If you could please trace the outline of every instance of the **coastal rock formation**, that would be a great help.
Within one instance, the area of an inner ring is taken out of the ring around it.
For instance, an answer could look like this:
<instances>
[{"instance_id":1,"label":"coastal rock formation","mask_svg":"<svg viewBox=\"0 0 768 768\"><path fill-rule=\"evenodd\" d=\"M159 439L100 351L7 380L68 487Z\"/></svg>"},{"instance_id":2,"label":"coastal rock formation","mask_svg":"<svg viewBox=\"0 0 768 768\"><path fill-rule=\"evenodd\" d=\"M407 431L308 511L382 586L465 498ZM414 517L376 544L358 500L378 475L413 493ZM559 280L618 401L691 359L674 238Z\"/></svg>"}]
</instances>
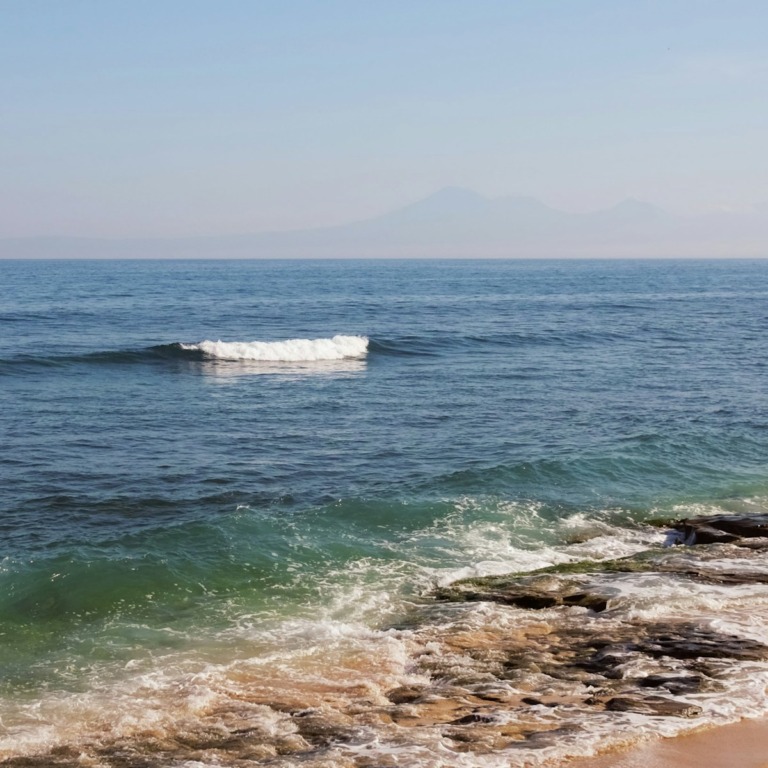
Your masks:
<instances>
[{"instance_id":1,"label":"coastal rock formation","mask_svg":"<svg viewBox=\"0 0 768 768\"><path fill-rule=\"evenodd\" d=\"M688 518L673 522L671 527L680 534L681 542L689 545L713 543L724 543L759 537L765 539L768 547L768 514L754 514L752 515L722 515Z\"/></svg>"},{"instance_id":2,"label":"coastal rock formation","mask_svg":"<svg viewBox=\"0 0 768 768\"><path fill-rule=\"evenodd\" d=\"M732 631L722 617L698 613L689 607L694 595L718 595L724 606L730 598L768 601L768 570L763 549L768 546L768 516L695 518L671 524L687 543L725 536L730 540L682 547L659 547L615 560L570 562L527 573L462 580L433 591L395 626L381 630L407 647L407 682L394 687L376 687L373 676L352 683L333 680L334 670L328 668L325 682L279 688L269 684L246 688L190 723L179 722L156 732L137 732L123 738L57 746L44 755L8 758L0 764L9 768L97 765L112 768L150 768L207 765L325 768L395 768L402 750L436 749L446 764L472 765L490 755L501 755L506 765L559 765L564 746L577 755L586 735L605 733L603 746L622 742L649 722L672 734L706 721L707 713L732 697L734 680L750 680L768 673L768 647L759 640L760 632Z\"/></svg>"}]
</instances>

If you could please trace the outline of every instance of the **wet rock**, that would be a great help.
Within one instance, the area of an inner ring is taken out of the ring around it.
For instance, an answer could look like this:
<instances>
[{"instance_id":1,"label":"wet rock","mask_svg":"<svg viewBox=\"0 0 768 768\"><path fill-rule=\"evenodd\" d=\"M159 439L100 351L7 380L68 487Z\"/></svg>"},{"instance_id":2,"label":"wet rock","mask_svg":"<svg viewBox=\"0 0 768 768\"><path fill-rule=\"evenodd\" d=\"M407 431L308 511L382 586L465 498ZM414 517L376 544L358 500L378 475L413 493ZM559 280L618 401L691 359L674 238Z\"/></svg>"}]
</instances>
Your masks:
<instances>
[{"instance_id":1,"label":"wet rock","mask_svg":"<svg viewBox=\"0 0 768 768\"><path fill-rule=\"evenodd\" d=\"M0 761L0 765L10 768L83 768L82 756L81 751L68 745L61 745L52 748L49 753L43 755L23 756L13 757Z\"/></svg>"},{"instance_id":2,"label":"wet rock","mask_svg":"<svg viewBox=\"0 0 768 768\"><path fill-rule=\"evenodd\" d=\"M564 605L585 607L597 613L604 611L608 607L608 602L607 598L595 594L591 594L587 592L582 592L563 596L562 601Z\"/></svg>"},{"instance_id":3,"label":"wet rock","mask_svg":"<svg viewBox=\"0 0 768 768\"><path fill-rule=\"evenodd\" d=\"M593 674L596 673L609 680L623 679L624 675L620 667L628 661L631 646L616 645L603 648L584 658L579 658L574 661L573 666Z\"/></svg>"},{"instance_id":4,"label":"wet rock","mask_svg":"<svg viewBox=\"0 0 768 768\"><path fill-rule=\"evenodd\" d=\"M523 703L532 706L543 706L547 707L552 708L559 706L559 702L545 702L538 698L534 697L527 696L522 698L521 701Z\"/></svg>"},{"instance_id":5,"label":"wet rock","mask_svg":"<svg viewBox=\"0 0 768 768\"><path fill-rule=\"evenodd\" d=\"M755 514L751 515L720 515L688 518L676 521L672 524L672 528L680 532L683 539L683 543L692 545L697 544L718 543L729 542L744 538L768 537L768 514Z\"/></svg>"},{"instance_id":6,"label":"wet rock","mask_svg":"<svg viewBox=\"0 0 768 768\"><path fill-rule=\"evenodd\" d=\"M111 768L160 768L171 753L160 752L156 753L144 753L144 744L140 743L126 747L121 745L99 750L100 765L105 764Z\"/></svg>"},{"instance_id":7,"label":"wet rock","mask_svg":"<svg viewBox=\"0 0 768 768\"><path fill-rule=\"evenodd\" d=\"M424 695L425 691L424 687L420 686L404 686L392 690L387 693L387 697L393 704L406 704L416 702Z\"/></svg>"},{"instance_id":8,"label":"wet rock","mask_svg":"<svg viewBox=\"0 0 768 768\"><path fill-rule=\"evenodd\" d=\"M768 537L762 536L747 539L743 539L736 542L735 543L737 547L755 550L761 550L768 549Z\"/></svg>"},{"instance_id":9,"label":"wet rock","mask_svg":"<svg viewBox=\"0 0 768 768\"><path fill-rule=\"evenodd\" d=\"M453 726L443 729L443 736L451 740L453 749L464 753L471 752L475 754L489 754L505 748L508 742L504 735L494 728L474 724L470 727Z\"/></svg>"},{"instance_id":10,"label":"wet rock","mask_svg":"<svg viewBox=\"0 0 768 768\"><path fill-rule=\"evenodd\" d=\"M538 590L521 587L511 587L503 591L487 590L478 591L471 589L465 589L461 587L450 587L437 590L434 597L439 600L455 602L462 601L481 601L494 602L506 605L529 609L541 609L553 607L562 603L558 596L542 592Z\"/></svg>"},{"instance_id":11,"label":"wet rock","mask_svg":"<svg viewBox=\"0 0 768 768\"><path fill-rule=\"evenodd\" d=\"M631 712L648 715L657 716L693 717L700 715L702 711L700 707L683 702L661 697L636 697L622 696L613 698L606 702L605 707L608 711Z\"/></svg>"},{"instance_id":12,"label":"wet rock","mask_svg":"<svg viewBox=\"0 0 768 768\"><path fill-rule=\"evenodd\" d=\"M26 756L12 757L2 761L0 765L9 768L82 768L82 762L74 758L59 757L51 754L38 756Z\"/></svg>"},{"instance_id":13,"label":"wet rock","mask_svg":"<svg viewBox=\"0 0 768 768\"><path fill-rule=\"evenodd\" d=\"M479 723L489 724L497 721L498 719L495 715L479 713L474 712L469 714L452 721L451 721L450 725L465 725Z\"/></svg>"},{"instance_id":14,"label":"wet rock","mask_svg":"<svg viewBox=\"0 0 768 768\"><path fill-rule=\"evenodd\" d=\"M508 692L485 691L480 689L473 691L473 696L481 701L485 701L497 703L509 703L512 697Z\"/></svg>"},{"instance_id":15,"label":"wet rock","mask_svg":"<svg viewBox=\"0 0 768 768\"><path fill-rule=\"evenodd\" d=\"M438 694L439 687L435 687L433 691L427 692L421 700L409 705L401 705L394 708L389 712L393 722L400 726L407 727L420 727L439 724L448 724L472 713L472 708L466 700L466 691L457 692L451 697Z\"/></svg>"},{"instance_id":16,"label":"wet rock","mask_svg":"<svg viewBox=\"0 0 768 768\"><path fill-rule=\"evenodd\" d=\"M436 600L457 602L466 601L472 602L477 601L493 602L524 609L537 610L563 606L581 606L599 613L607 608L608 597L583 590L583 584L562 578L552 578L543 573L532 576L525 576L518 579L507 577L495 581L491 579L477 579L462 581L435 591Z\"/></svg>"},{"instance_id":17,"label":"wet rock","mask_svg":"<svg viewBox=\"0 0 768 768\"><path fill-rule=\"evenodd\" d=\"M648 637L636 645L637 650L654 657L666 656L678 659L712 658L756 661L768 659L768 647L754 640L719 633L706 627L702 627L686 623L667 632L659 633L651 632Z\"/></svg>"},{"instance_id":18,"label":"wet rock","mask_svg":"<svg viewBox=\"0 0 768 768\"><path fill-rule=\"evenodd\" d=\"M360 729L355 727L351 718L340 717L336 712L325 712L307 711L309 712L295 714L293 720L301 737L313 746L327 746L334 743L343 743L352 741L358 736Z\"/></svg>"},{"instance_id":19,"label":"wet rock","mask_svg":"<svg viewBox=\"0 0 768 768\"><path fill-rule=\"evenodd\" d=\"M650 675L637 681L638 685L645 688L663 688L675 695L696 692L701 690L704 680L703 676L699 675L689 676Z\"/></svg>"},{"instance_id":20,"label":"wet rock","mask_svg":"<svg viewBox=\"0 0 768 768\"><path fill-rule=\"evenodd\" d=\"M736 534L720 530L709 525L700 525L693 529L689 529L683 533L686 537L686 543L697 544L722 543L729 543L738 540L740 537ZM692 534L693 541L688 541Z\"/></svg>"},{"instance_id":21,"label":"wet rock","mask_svg":"<svg viewBox=\"0 0 768 768\"><path fill-rule=\"evenodd\" d=\"M525 742L511 743L509 747L520 749L524 748L543 749L550 747L556 744L563 738L572 738L574 734L580 732L581 728L577 726L566 725L556 728L549 728L537 730L529 730L524 733Z\"/></svg>"},{"instance_id":22,"label":"wet rock","mask_svg":"<svg viewBox=\"0 0 768 768\"><path fill-rule=\"evenodd\" d=\"M768 583L768 572L750 571L722 571L703 568L693 568L677 571L673 571L681 576L705 583L725 585L756 584ZM664 571L669 571L669 568L665 568Z\"/></svg>"},{"instance_id":23,"label":"wet rock","mask_svg":"<svg viewBox=\"0 0 768 768\"><path fill-rule=\"evenodd\" d=\"M197 750L202 750L218 748L232 743L237 738L236 734L231 733L225 728L219 725L179 734L175 737L175 741L181 746Z\"/></svg>"}]
</instances>

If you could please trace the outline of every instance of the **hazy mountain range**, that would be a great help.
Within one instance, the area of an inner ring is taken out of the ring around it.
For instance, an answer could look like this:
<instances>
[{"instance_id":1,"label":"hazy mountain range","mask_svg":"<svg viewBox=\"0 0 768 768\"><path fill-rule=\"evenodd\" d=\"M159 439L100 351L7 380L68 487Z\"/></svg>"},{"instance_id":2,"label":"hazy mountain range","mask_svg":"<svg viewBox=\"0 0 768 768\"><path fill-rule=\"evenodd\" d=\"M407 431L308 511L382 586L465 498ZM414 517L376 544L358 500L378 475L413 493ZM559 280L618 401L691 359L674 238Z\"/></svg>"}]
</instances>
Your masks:
<instances>
[{"instance_id":1,"label":"hazy mountain range","mask_svg":"<svg viewBox=\"0 0 768 768\"><path fill-rule=\"evenodd\" d=\"M549 258L594 257L768 257L768 205L758 206L750 213L721 213L693 216L676 216L648 203L629 198L610 208L580 215L557 210L531 197L505 197L490 199L464 188L447 187L424 199L383 215L345 225L292 231L204 237L111 239L58 237L0 239L0 258L257 258L476 257Z\"/></svg>"}]
</instances>

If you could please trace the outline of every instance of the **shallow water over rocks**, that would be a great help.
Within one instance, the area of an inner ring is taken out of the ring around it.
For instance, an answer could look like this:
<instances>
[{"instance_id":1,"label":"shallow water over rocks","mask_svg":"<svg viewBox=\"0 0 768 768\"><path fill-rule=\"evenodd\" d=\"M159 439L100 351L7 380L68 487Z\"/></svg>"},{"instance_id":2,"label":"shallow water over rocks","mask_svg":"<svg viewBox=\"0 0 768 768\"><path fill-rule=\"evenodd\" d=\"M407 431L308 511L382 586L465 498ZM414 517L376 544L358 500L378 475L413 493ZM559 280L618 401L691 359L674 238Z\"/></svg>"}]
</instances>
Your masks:
<instances>
[{"instance_id":1,"label":"shallow water over rocks","mask_svg":"<svg viewBox=\"0 0 768 768\"><path fill-rule=\"evenodd\" d=\"M312 679L283 684L246 684L201 708L198 716L119 734L97 733L71 743L60 743L44 753L10 757L1 763L10 767L200 768L204 766L342 766L369 768L407 764L437 766L544 765L655 735L666 735L748 714L759 714L768 680L768 647L760 639L768 626L768 539L756 537L698 546L654 549L616 560L572 562L531 573L463 580L426 596L397 627L380 630L406 650L401 685L391 687L391 677L377 676L377 658L356 661L356 680L327 667L324 685ZM721 531L734 523L723 516L701 524Z\"/></svg>"}]
</instances>

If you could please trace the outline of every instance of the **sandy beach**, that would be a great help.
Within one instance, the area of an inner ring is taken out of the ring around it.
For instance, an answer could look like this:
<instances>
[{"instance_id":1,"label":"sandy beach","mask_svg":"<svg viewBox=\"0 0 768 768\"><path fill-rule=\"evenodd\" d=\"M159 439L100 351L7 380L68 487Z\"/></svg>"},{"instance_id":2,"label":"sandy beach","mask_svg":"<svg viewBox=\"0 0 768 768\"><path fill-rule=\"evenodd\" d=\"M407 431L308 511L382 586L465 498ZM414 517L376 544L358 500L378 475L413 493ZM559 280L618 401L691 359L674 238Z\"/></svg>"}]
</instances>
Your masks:
<instances>
[{"instance_id":1,"label":"sandy beach","mask_svg":"<svg viewBox=\"0 0 768 768\"><path fill-rule=\"evenodd\" d=\"M704 730L676 738L653 741L645 745L619 753L611 752L598 757L571 761L567 763L569 768L634 768L641 766L645 768L766 768L768 764L768 719L746 720L719 727Z\"/></svg>"}]
</instances>

